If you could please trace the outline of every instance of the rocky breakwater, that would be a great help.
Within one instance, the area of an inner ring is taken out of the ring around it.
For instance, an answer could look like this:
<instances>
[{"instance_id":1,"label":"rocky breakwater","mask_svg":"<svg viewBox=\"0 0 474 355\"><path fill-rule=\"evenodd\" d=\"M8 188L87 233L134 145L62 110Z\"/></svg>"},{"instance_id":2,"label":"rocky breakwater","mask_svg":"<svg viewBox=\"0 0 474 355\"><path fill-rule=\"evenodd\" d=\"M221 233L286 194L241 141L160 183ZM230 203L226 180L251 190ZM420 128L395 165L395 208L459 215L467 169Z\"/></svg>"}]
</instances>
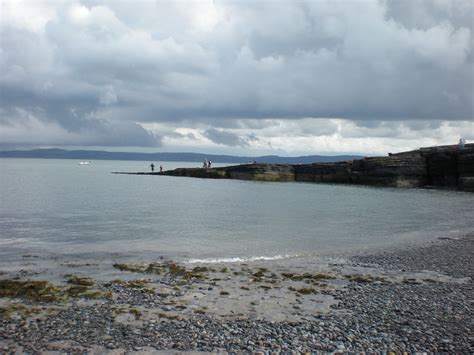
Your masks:
<instances>
[{"instance_id":1,"label":"rocky breakwater","mask_svg":"<svg viewBox=\"0 0 474 355\"><path fill-rule=\"evenodd\" d=\"M418 154L414 154L400 157L391 156L385 157L372 157L351 161L331 163L317 163L309 165L300 165L294 166L295 172L295 181L314 182L342 183L380 186L403 187L417 187L424 186L426 182L426 163L424 158Z\"/></svg>"},{"instance_id":2,"label":"rocky breakwater","mask_svg":"<svg viewBox=\"0 0 474 355\"><path fill-rule=\"evenodd\" d=\"M265 181L291 181L329 183L355 184L375 186L402 187L428 187L454 189L474 192L474 144L468 144L463 149L456 145L422 148L411 151L391 154L383 157L367 157L363 159L341 162L291 165L285 164L248 164L208 169L202 168L183 168L157 173L134 173L138 174L147 174L222 179L231 179Z\"/></svg>"},{"instance_id":3,"label":"rocky breakwater","mask_svg":"<svg viewBox=\"0 0 474 355\"><path fill-rule=\"evenodd\" d=\"M295 181L295 173L294 166L290 165L270 164L247 164L234 166L213 168L180 168L156 174L163 175L193 177L221 179L219 178L244 180L265 181Z\"/></svg>"}]
</instances>

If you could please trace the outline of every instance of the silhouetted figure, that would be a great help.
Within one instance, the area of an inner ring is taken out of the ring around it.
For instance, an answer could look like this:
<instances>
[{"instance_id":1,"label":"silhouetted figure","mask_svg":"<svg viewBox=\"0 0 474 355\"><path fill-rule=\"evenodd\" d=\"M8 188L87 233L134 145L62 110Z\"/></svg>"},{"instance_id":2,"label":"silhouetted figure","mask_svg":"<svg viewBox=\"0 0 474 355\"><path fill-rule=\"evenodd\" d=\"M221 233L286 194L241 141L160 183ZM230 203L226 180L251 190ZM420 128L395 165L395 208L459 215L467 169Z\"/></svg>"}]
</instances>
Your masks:
<instances>
[{"instance_id":1,"label":"silhouetted figure","mask_svg":"<svg viewBox=\"0 0 474 355\"><path fill-rule=\"evenodd\" d=\"M210 159L208 163L208 168L211 168L211 164L212 162Z\"/></svg>"},{"instance_id":2,"label":"silhouetted figure","mask_svg":"<svg viewBox=\"0 0 474 355\"><path fill-rule=\"evenodd\" d=\"M160 165L160 172L163 172L163 167L164 166Z\"/></svg>"},{"instance_id":3,"label":"silhouetted figure","mask_svg":"<svg viewBox=\"0 0 474 355\"><path fill-rule=\"evenodd\" d=\"M150 165L150 167L152 172L154 172L154 167L155 167L153 163Z\"/></svg>"}]
</instances>

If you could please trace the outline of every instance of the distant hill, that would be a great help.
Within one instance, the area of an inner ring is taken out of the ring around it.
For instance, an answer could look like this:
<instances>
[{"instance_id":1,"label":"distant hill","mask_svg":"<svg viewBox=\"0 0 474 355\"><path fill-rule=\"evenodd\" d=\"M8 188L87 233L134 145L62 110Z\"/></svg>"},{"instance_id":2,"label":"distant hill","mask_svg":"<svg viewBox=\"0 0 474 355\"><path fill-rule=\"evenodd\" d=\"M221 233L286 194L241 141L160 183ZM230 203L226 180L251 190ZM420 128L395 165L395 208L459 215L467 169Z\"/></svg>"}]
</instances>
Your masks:
<instances>
[{"instance_id":1,"label":"distant hill","mask_svg":"<svg viewBox=\"0 0 474 355\"><path fill-rule=\"evenodd\" d=\"M233 163L240 164L255 160L259 163L290 164L307 164L319 162L332 162L358 159L362 156L352 155L348 155L326 156L316 155L293 157L282 157L274 155L254 157L246 157L226 155L218 155L198 153L148 153L126 152L115 152L103 151L81 150L45 149L35 149L31 150L0 151L0 158L32 158L55 159L105 160L122 160L145 161L170 161L193 162L201 162L205 159L218 163Z\"/></svg>"}]
</instances>

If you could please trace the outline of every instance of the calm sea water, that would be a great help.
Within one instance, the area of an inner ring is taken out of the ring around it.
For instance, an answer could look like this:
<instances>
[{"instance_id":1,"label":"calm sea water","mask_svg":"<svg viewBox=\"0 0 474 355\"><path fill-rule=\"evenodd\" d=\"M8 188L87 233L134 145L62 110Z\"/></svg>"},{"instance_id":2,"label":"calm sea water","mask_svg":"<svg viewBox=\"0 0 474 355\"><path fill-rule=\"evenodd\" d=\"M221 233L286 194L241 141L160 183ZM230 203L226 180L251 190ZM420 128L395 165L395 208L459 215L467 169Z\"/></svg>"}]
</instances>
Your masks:
<instances>
[{"instance_id":1,"label":"calm sea water","mask_svg":"<svg viewBox=\"0 0 474 355\"><path fill-rule=\"evenodd\" d=\"M130 255L135 257L156 258L163 256L179 260L253 258L308 254L322 255L377 247L392 246L414 240L433 239L442 236L453 236L474 230L474 195L469 193L429 190L377 188L297 183L271 183L150 176L114 175L111 171L143 171L148 169L149 162L110 161L93 161L91 165L81 166L74 160L0 159L0 259L7 260L17 258L25 254L79 255L84 254L105 258L109 255ZM186 166L200 166L195 163L177 163L163 162L165 169Z\"/></svg>"}]
</instances>

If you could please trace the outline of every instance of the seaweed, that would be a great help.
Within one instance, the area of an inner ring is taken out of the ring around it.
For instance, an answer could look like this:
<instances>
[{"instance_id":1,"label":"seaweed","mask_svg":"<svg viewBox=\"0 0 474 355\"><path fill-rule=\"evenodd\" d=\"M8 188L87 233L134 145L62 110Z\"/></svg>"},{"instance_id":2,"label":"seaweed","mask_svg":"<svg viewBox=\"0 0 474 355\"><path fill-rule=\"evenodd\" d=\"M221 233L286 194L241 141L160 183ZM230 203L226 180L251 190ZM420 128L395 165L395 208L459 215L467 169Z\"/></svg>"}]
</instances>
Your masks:
<instances>
[{"instance_id":1,"label":"seaweed","mask_svg":"<svg viewBox=\"0 0 474 355\"><path fill-rule=\"evenodd\" d=\"M298 274L286 272L285 272L281 274L284 278L290 279L293 281L302 281L306 280L308 281L310 280L315 281L324 280L335 279L335 277L331 275L322 273L311 274L311 273Z\"/></svg>"},{"instance_id":2,"label":"seaweed","mask_svg":"<svg viewBox=\"0 0 474 355\"><path fill-rule=\"evenodd\" d=\"M407 284L414 285L418 285L422 284L422 283L413 278L404 278L402 282L402 283Z\"/></svg>"},{"instance_id":3,"label":"seaweed","mask_svg":"<svg viewBox=\"0 0 474 355\"><path fill-rule=\"evenodd\" d=\"M384 277L380 277L368 275L355 274L353 275L345 275L344 277L350 281L354 282L363 283L385 282L387 281Z\"/></svg>"},{"instance_id":4,"label":"seaweed","mask_svg":"<svg viewBox=\"0 0 474 355\"><path fill-rule=\"evenodd\" d=\"M125 271L150 274L167 275L177 279L189 280L196 279L205 279L208 277L202 273L207 272L213 270L206 267L196 267L191 270L187 270L185 267L174 262L168 262L166 263L151 263L147 265L129 264L113 264L113 267L118 269L121 271Z\"/></svg>"},{"instance_id":5,"label":"seaweed","mask_svg":"<svg viewBox=\"0 0 474 355\"><path fill-rule=\"evenodd\" d=\"M78 298L97 299L99 298L112 299L112 293L95 290L91 290L88 286L82 285L63 286L59 285L55 285L47 281L43 281L29 280L25 281L13 280L0 280L0 297L24 299L36 303L42 303L65 302L71 298Z\"/></svg>"},{"instance_id":6,"label":"seaweed","mask_svg":"<svg viewBox=\"0 0 474 355\"><path fill-rule=\"evenodd\" d=\"M124 281L119 279L115 279L117 280L113 280L111 283L119 285L127 288L138 289L143 289L148 285L149 281L140 279Z\"/></svg>"},{"instance_id":7,"label":"seaweed","mask_svg":"<svg viewBox=\"0 0 474 355\"><path fill-rule=\"evenodd\" d=\"M31 315L40 313L42 311L40 308L34 307L30 307L20 304L11 304L5 307L0 307L0 319L5 318L3 319L8 319L10 318L15 314L20 316L24 318L31 316Z\"/></svg>"},{"instance_id":8,"label":"seaweed","mask_svg":"<svg viewBox=\"0 0 474 355\"><path fill-rule=\"evenodd\" d=\"M129 310L129 313L133 314L135 318L135 320L139 320L142 315L142 313L139 309L133 308Z\"/></svg>"},{"instance_id":9,"label":"seaweed","mask_svg":"<svg viewBox=\"0 0 474 355\"><path fill-rule=\"evenodd\" d=\"M196 273L209 272L215 272L215 270L211 268L205 267L195 267L191 270Z\"/></svg>"},{"instance_id":10,"label":"seaweed","mask_svg":"<svg viewBox=\"0 0 474 355\"><path fill-rule=\"evenodd\" d=\"M308 288L302 287L304 288L297 289L296 292L298 292L299 294L306 295L311 294L315 294L318 292L314 289L312 288Z\"/></svg>"},{"instance_id":11,"label":"seaweed","mask_svg":"<svg viewBox=\"0 0 474 355\"><path fill-rule=\"evenodd\" d=\"M315 289L308 287L299 288L299 289L292 286L289 286L288 289L297 293L297 295L301 295L316 294L318 293Z\"/></svg>"},{"instance_id":12,"label":"seaweed","mask_svg":"<svg viewBox=\"0 0 474 355\"><path fill-rule=\"evenodd\" d=\"M140 272L145 272L146 268L147 267L141 266L143 265L131 264L119 263L115 263L114 262L113 267L121 271Z\"/></svg>"},{"instance_id":13,"label":"seaweed","mask_svg":"<svg viewBox=\"0 0 474 355\"><path fill-rule=\"evenodd\" d=\"M163 313L159 313L158 316L160 318L168 319L173 320L178 320L179 318L179 316L175 314L169 314Z\"/></svg>"},{"instance_id":14,"label":"seaweed","mask_svg":"<svg viewBox=\"0 0 474 355\"><path fill-rule=\"evenodd\" d=\"M93 286L95 283L95 281L91 278L83 276L75 275L70 275L67 281L67 283L75 285L88 286Z\"/></svg>"},{"instance_id":15,"label":"seaweed","mask_svg":"<svg viewBox=\"0 0 474 355\"><path fill-rule=\"evenodd\" d=\"M61 292L63 288L59 286L55 286L47 281L29 281L7 280L0 280L0 297L19 298L24 298L34 302L50 302L61 301L65 297Z\"/></svg>"}]
</instances>

